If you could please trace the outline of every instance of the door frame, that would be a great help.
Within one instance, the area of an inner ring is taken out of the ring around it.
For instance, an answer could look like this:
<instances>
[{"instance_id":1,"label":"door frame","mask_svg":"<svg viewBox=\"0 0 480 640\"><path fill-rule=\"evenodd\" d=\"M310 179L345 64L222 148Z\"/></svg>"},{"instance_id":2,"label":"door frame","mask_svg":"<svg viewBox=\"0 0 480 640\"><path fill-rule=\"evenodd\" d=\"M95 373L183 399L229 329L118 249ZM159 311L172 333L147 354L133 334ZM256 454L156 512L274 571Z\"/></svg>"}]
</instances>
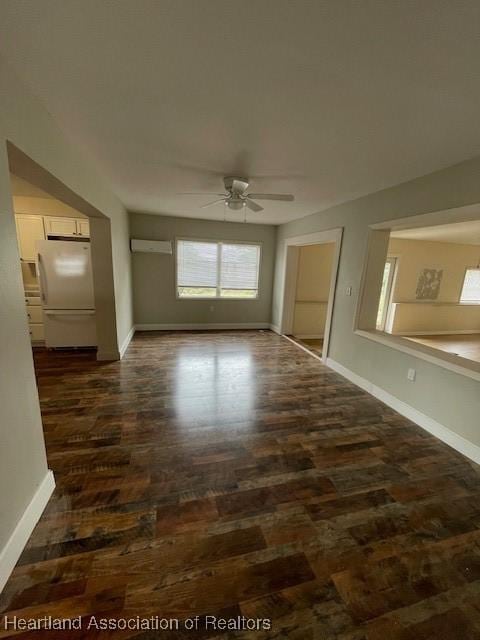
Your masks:
<instances>
[{"instance_id":1,"label":"door frame","mask_svg":"<svg viewBox=\"0 0 480 640\"><path fill-rule=\"evenodd\" d=\"M337 280L339 267L343 230L343 226L333 229L292 237L285 239L285 264L283 276L283 289L281 297L282 305L280 317L281 317L279 331L281 335L291 334L293 330L294 313L299 255L299 250L301 246L316 244L335 244L330 282L322 355L322 361L326 362L329 352L330 338Z\"/></svg>"}]
</instances>

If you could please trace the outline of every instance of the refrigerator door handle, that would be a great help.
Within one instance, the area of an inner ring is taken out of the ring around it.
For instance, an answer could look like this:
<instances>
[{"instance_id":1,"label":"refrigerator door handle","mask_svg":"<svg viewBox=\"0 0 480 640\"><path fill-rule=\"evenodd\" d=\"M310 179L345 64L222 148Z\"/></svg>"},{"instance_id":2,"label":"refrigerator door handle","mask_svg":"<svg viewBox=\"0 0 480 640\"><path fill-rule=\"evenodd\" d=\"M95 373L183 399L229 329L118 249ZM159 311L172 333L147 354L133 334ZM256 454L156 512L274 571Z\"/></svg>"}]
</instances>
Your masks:
<instances>
[{"instance_id":1,"label":"refrigerator door handle","mask_svg":"<svg viewBox=\"0 0 480 640\"><path fill-rule=\"evenodd\" d=\"M39 273L41 288L41 296L43 304L47 304L48 294L48 287L46 274L40 253L38 253L38 259Z\"/></svg>"}]
</instances>

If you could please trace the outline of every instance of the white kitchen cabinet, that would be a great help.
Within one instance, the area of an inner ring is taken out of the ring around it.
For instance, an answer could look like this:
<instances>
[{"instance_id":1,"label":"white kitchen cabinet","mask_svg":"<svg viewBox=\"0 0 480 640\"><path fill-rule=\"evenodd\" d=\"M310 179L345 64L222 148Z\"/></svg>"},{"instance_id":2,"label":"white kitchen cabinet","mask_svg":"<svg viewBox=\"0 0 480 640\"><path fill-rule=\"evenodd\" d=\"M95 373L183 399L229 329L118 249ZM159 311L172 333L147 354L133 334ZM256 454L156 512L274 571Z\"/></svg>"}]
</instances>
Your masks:
<instances>
[{"instance_id":1,"label":"white kitchen cabinet","mask_svg":"<svg viewBox=\"0 0 480 640\"><path fill-rule=\"evenodd\" d=\"M43 310L41 306L27 306L27 312L28 320L30 324L43 324Z\"/></svg>"},{"instance_id":2,"label":"white kitchen cabinet","mask_svg":"<svg viewBox=\"0 0 480 640\"><path fill-rule=\"evenodd\" d=\"M45 239L44 222L43 217L39 216L22 214L17 214L15 218L17 230L17 235L20 255L20 259L25 262L33 262L36 258L36 250L35 246L37 241Z\"/></svg>"},{"instance_id":3,"label":"white kitchen cabinet","mask_svg":"<svg viewBox=\"0 0 480 640\"><path fill-rule=\"evenodd\" d=\"M89 220L87 219L78 219L76 220L77 224L77 232L79 236L85 237L89 237L90 235Z\"/></svg>"},{"instance_id":4,"label":"white kitchen cabinet","mask_svg":"<svg viewBox=\"0 0 480 640\"><path fill-rule=\"evenodd\" d=\"M81 219L62 217L46 217L44 218L45 222L46 234L50 236L75 237L78 236L85 237L89 237L90 234L89 229L89 223L88 219Z\"/></svg>"},{"instance_id":5,"label":"white kitchen cabinet","mask_svg":"<svg viewBox=\"0 0 480 640\"><path fill-rule=\"evenodd\" d=\"M44 342L45 336L43 310L39 296L27 296L25 300L28 319L28 324L31 342L34 343Z\"/></svg>"},{"instance_id":6,"label":"white kitchen cabinet","mask_svg":"<svg viewBox=\"0 0 480 640\"><path fill-rule=\"evenodd\" d=\"M33 324L29 324L29 328L30 338L32 343L43 342L45 339L44 324L35 324L31 323Z\"/></svg>"},{"instance_id":7,"label":"white kitchen cabinet","mask_svg":"<svg viewBox=\"0 0 480 640\"><path fill-rule=\"evenodd\" d=\"M77 235L77 222L75 218L71 218L55 217L45 216L45 226L47 235L61 236L65 237Z\"/></svg>"}]
</instances>

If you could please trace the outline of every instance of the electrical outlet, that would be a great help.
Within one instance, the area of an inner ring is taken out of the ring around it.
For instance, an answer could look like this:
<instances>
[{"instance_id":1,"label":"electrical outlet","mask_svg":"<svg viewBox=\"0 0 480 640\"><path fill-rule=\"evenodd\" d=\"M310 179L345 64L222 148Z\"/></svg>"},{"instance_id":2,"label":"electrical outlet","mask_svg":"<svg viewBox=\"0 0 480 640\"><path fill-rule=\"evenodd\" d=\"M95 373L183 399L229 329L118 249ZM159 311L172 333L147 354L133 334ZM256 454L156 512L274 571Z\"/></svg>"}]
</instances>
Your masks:
<instances>
[{"instance_id":1,"label":"electrical outlet","mask_svg":"<svg viewBox=\"0 0 480 640\"><path fill-rule=\"evenodd\" d=\"M346 294L347 296L351 296L352 294L352 288L350 285L346 290Z\"/></svg>"},{"instance_id":2,"label":"electrical outlet","mask_svg":"<svg viewBox=\"0 0 480 640\"><path fill-rule=\"evenodd\" d=\"M210 307L210 312L213 312L214 311L214 307L212 304Z\"/></svg>"},{"instance_id":3,"label":"electrical outlet","mask_svg":"<svg viewBox=\"0 0 480 640\"><path fill-rule=\"evenodd\" d=\"M407 378L409 381L414 382L416 378L416 370L412 368L409 368L407 374Z\"/></svg>"}]
</instances>

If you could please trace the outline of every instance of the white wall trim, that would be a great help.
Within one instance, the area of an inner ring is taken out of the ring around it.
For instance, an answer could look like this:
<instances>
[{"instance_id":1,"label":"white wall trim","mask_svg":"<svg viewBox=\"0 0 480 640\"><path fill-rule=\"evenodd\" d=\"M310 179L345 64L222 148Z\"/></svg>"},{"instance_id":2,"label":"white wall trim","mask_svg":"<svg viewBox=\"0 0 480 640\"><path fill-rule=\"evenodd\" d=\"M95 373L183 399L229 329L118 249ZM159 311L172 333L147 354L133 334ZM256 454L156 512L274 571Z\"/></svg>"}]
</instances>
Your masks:
<instances>
[{"instance_id":1,"label":"white wall trim","mask_svg":"<svg viewBox=\"0 0 480 640\"><path fill-rule=\"evenodd\" d=\"M6 544L0 553L0 594L3 589L31 535L47 504L55 488L55 482L53 472L48 470L30 502L20 519Z\"/></svg>"},{"instance_id":2,"label":"white wall trim","mask_svg":"<svg viewBox=\"0 0 480 640\"><path fill-rule=\"evenodd\" d=\"M278 334L281 335L280 328L278 325L270 324L269 327L269 329L273 332Z\"/></svg>"},{"instance_id":3,"label":"white wall trim","mask_svg":"<svg viewBox=\"0 0 480 640\"><path fill-rule=\"evenodd\" d=\"M476 463L480 465L480 447L454 432L448 428L399 399L392 395L388 392L348 369L331 358L327 358L326 365L353 383L366 391L399 413L447 444Z\"/></svg>"},{"instance_id":4,"label":"white wall trim","mask_svg":"<svg viewBox=\"0 0 480 640\"><path fill-rule=\"evenodd\" d=\"M122 359L133 337L135 333L136 328L134 324L122 344L119 351L120 357L120 359Z\"/></svg>"},{"instance_id":5,"label":"white wall trim","mask_svg":"<svg viewBox=\"0 0 480 640\"><path fill-rule=\"evenodd\" d=\"M405 331L392 333L391 335L402 336L426 336L449 335L458 335L456 334L467 335L480 334L480 330L471 330L465 329L463 330L456 330L434 331L413 331L405 332Z\"/></svg>"},{"instance_id":6,"label":"white wall trim","mask_svg":"<svg viewBox=\"0 0 480 640\"><path fill-rule=\"evenodd\" d=\"M170 324L154 323L148 324L142 323L135 326L135 331L160 331L189 330L210 330L261 329L269 329L271 325L268 323L205 323L183 324Z\"/></svg>"}]
</instances>

